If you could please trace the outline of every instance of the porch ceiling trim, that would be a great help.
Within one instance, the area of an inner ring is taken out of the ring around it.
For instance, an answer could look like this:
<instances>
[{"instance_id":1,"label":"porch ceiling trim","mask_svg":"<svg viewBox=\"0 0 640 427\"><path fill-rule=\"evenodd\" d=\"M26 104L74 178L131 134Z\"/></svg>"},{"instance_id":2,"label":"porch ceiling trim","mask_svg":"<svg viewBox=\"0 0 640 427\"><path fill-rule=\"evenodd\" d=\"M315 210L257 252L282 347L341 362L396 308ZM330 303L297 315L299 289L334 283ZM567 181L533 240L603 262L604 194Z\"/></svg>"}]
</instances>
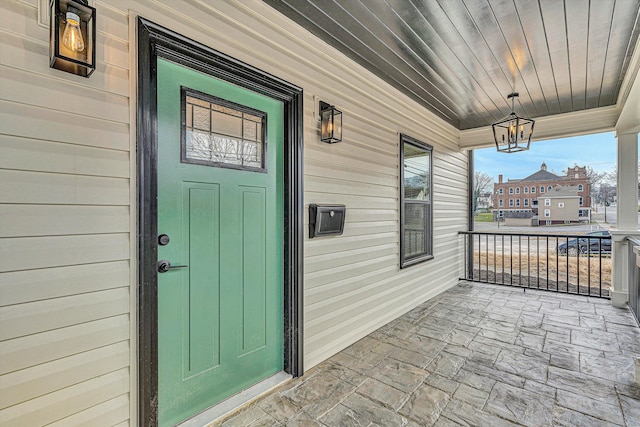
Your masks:
<instances>
[{"instance_id":1,"label":"porch ceiling trim","mask_svg":"<svg viewBox=\"0 0 640 427\"><path fill-rule=\"evenodd\" d=\"M638 46L640 42L638 42L633 55L626 75L621 87L620 95L617 101L619 116L616 126L616 130L619 134L636 133L640 133L640 49Z\"/></svg>"},{"instance_id":2,"label":"porch ceiling trim","mask_svg":"<svg viewBox=\"0 0 640 427\"><path fill-rule=\"evenodd\" d=\"M600 108L536 118L534 137L535 141L576 136L604 132L613 131L618 120L618 109L616 105ZM483 148L494 146L493 134L491 126L460 131L460 150Z\"/></svg>"}]
</instances>

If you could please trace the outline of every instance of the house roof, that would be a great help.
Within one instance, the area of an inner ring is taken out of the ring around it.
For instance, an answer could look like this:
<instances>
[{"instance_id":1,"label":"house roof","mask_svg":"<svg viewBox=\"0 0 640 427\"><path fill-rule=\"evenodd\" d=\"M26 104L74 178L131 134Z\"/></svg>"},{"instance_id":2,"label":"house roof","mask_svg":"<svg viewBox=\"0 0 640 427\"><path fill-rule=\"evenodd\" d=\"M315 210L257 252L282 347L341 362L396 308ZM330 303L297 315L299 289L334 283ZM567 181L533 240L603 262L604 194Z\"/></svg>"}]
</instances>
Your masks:
<instances>
[{"instance_id":1,"label":"house roof","mask_svg":"<svg viewBox=\"0 0 640 427\"><path fill-rule=\"evenodd\" d=\"M542 169L522 179L522 181L538 181L553 180L564 179L564 177L559 176L545 170Z\"/></svg>"},{"instance_id":2,"label":"house roof","mask_svg":"<svg viewBox=\"0 0 640 427\"><path fill-rule=\"evenodd\" d=\"M578 198L578 186L556 186L549 191L539 196L538 199L545 198L556 198L563 197L561 198L573 197Z\"/></svg>"}]
</instances>

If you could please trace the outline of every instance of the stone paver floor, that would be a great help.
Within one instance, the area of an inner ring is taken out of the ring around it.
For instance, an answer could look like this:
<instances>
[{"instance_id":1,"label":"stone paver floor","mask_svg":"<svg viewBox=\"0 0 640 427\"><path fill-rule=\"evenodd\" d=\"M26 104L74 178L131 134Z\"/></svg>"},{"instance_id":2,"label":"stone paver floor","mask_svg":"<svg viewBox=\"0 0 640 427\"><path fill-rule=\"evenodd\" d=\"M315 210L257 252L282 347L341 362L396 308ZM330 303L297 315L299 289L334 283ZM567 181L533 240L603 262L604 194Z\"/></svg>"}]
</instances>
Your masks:
<instances>
[{"instance_id":1,"label":"stone paver floor","mask_svg":"<svg viewBox=\"0 0 640 427\"><path fill-rule=\"evenodd\" d=\"M608 300L463 282L359 341L306 373L304 377L292 380L224 421L222 426L492 426L640 426L640 389L635 382L635 359L640 357L640 330L628 310L613 308Z\"/></svg>"}]
</instances>

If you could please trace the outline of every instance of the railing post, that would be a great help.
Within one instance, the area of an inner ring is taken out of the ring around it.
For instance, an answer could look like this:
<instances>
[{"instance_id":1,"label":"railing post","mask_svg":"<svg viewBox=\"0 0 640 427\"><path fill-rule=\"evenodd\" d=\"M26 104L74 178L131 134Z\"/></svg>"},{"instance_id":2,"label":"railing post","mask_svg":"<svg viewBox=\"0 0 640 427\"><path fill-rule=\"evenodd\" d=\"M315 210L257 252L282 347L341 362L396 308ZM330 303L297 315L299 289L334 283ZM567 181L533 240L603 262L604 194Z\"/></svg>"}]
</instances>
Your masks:
<instances>
[{"instance_id":1,"label":"railing post","mask_svg":"<svg viewBox=\"0 0 640 427\"><path fill-rule=\"evenodd\" d=\"M628 300L629 268L628 269L629 261L629 242L627 239L627 234L621 231L611 230L612 242L612 283L611 302L614 307L626 307Z\"/></svg>"},{"instance_id":2,"label":"railing post","mask_svg":"<svg viewBox=\"0 0 640 427\"><path fill-rule=\"evenodd\" d=\"M628 302L631 310L634 315L639 326L640 326L640 241L633 239L628 239L629 243L628 255L629 259L629 283ZM636 379L640 381L640 375Z\"/></svg>"}]
</instances>

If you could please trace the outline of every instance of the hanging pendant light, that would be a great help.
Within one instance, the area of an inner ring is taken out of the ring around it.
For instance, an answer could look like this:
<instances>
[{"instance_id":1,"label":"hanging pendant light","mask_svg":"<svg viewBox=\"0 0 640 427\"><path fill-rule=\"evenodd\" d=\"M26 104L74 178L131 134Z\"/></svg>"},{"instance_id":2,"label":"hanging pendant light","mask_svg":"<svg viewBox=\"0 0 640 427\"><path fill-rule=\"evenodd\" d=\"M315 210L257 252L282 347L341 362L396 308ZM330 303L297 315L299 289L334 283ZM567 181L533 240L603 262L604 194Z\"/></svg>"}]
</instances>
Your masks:
<instances>
[{"instance_id":1,"label":"hanging pendant light","mask_svg":"<svg viewBox=\"0 0 640 427\"><path fill-rule=\"evenodd\" d=\"M515 98L519 96L517 91L508 95L508 99L512 99L512 111L508 116L492 125L496 147L499 152L511 153L528 150L532 137L535 121L532 119L521 117L514 112Z\"/></svg>"}]
</instances>

